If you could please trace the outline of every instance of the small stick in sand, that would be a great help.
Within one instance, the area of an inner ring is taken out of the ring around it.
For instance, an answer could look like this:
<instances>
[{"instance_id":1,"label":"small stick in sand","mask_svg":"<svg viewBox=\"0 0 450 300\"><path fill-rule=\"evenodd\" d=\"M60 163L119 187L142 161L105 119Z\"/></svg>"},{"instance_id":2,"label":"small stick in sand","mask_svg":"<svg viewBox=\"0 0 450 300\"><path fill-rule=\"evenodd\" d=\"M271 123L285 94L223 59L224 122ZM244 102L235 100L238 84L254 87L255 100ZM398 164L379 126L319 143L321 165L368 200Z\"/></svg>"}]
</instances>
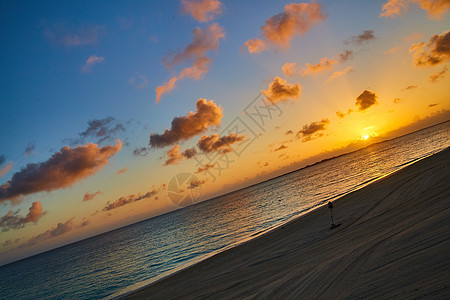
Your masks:
<instances>
[{"instance_id":1,"label":"small stick in sand","mask_svg":"<svg viewBox=\"0 0 450 300\"><path fill-rule=\"evenodd\" d=\"M332 223L331 224L330 229L333 229L337 227L342 224L334 224L333 208L334 206L332 202L330 201L329 200L328 205L329 210Z\"/></svg>"}]
</instances>

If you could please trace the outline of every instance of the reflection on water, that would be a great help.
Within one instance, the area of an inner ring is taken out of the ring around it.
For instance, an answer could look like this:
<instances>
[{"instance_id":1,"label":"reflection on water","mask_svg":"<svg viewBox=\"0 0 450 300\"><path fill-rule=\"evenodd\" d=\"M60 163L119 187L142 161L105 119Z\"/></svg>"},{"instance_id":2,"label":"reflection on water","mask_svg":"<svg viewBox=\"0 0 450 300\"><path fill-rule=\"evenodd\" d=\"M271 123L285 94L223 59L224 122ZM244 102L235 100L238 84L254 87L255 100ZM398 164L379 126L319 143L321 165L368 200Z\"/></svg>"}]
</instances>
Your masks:
<instances>
[{"instance_id":1,"label":"reflection on water","mask_svg":"<svg viewBox=\"0 0 450 300\"><path fill-rule=\"evenodd\" d=\"M448 131L450 122L393 140L373 145L361 150L271 180L245 189L171 213L135 224L21 261L0 268L1 297L6 299L61 298L98 299L136 287L132 284L143 283L212 254L298 216L310 209L365 185L375 179L399 169L410 162L435 153L449 146Z\"/></svg>"}]
</instances>

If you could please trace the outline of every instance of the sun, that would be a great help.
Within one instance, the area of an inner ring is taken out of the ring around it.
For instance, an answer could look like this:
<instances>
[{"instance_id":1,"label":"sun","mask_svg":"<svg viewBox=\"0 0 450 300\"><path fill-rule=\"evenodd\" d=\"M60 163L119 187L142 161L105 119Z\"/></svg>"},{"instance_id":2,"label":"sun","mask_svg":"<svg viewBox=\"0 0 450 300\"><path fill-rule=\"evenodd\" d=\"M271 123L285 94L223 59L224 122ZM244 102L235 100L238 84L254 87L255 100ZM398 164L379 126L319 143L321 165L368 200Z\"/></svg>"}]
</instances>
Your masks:
<instances>
[{"instance_id":1,"label":"sun","mask_svg":"<svg viewBox=\"0 0 450 300\"><path fill-rule=\"evenodd\" d=\"M365 140L369 139L370 136L368 135L364 135L359 139L361 140Z\"/></svg>"}]
</instances>

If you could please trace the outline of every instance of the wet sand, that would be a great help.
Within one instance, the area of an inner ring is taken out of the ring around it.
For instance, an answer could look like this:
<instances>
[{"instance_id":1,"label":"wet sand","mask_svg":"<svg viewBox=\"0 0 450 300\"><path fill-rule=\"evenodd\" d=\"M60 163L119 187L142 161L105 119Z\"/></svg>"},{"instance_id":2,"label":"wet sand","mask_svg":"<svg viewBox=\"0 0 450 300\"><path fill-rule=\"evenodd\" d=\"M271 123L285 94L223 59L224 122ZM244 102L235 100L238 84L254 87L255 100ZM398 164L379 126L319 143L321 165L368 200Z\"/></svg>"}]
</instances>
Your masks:
<instances>
[{"instance_id":1,"label":"wet sand","mask_svg":"<svg viewBox=\"0 0 450 300\"><path fill-rule=\"evenodd\" d=\"M362 189L342 197L334 202L335 223L343 223L340 227L330 230L330 219L327 207L321 207L276 230L249 242L214 256L174 275L128 295L126 299L235 299L258 298L287 299L419 299L450 299L450 147L441 152L411 165Z\"/></svg>"}]
</instances>

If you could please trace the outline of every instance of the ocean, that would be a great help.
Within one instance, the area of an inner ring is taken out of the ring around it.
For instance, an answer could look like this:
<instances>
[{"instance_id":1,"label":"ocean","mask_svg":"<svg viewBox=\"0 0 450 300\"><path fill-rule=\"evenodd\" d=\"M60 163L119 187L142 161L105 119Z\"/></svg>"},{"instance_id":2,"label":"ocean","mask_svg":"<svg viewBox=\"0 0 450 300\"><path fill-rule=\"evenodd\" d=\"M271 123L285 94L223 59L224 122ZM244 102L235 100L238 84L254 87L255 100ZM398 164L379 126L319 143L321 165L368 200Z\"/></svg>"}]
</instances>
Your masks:
<instances>
[{"instance_id":1,"label":"ocean","mask_svg":"<svg viewBox=\"0 0 450 300\"><path fill-rule=\"evenodd\" d=\"M422 159L449 147L449 133L450 121L394 139L372 145L360 150L328 160L256 185L160 216L118 229L0 267L0 299L95 299L112 298L146 285L206 258L263 234L328 202L367 185L418 160ZM329 224L324 224L324 228L328 229Z\"/></svg>"}]
</instances>

